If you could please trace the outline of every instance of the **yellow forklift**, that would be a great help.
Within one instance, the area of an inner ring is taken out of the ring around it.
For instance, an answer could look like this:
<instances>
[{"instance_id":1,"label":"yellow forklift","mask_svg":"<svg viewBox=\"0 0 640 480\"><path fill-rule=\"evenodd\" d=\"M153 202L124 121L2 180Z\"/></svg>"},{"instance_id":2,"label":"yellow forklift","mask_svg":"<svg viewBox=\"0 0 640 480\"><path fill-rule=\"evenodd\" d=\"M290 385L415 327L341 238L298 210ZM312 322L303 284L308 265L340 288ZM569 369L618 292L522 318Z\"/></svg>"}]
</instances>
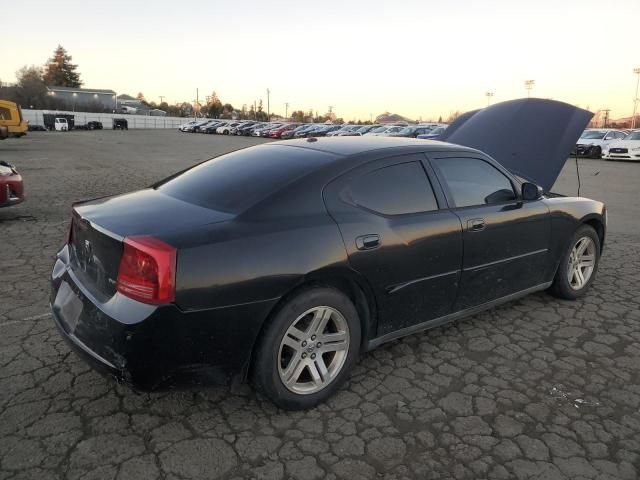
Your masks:
<instances>
[{"instance_id":1,"label":"yellow forklift","mask_svg":"<svg viewBox=\"0 0 640 480\"><path fill-rule=\"evenodd\" d=\"M0 140L7 138L14 137L18 138L26 134L28 127L28 123L23 120L22 113L19 105L13 102L5 100L0 100Z\"/></svg>"}]
</instances>

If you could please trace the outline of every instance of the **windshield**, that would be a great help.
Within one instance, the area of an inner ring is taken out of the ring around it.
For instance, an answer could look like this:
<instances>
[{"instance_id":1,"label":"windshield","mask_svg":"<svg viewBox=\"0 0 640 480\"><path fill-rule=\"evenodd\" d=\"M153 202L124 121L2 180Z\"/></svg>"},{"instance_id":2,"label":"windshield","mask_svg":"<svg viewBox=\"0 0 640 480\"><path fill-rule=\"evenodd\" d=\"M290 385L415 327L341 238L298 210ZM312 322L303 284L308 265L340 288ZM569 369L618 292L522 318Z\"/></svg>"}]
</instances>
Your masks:
<instances>
[{"instance_id":1,"label":"windshield","mask_svg":"<svg viewBox=\"0 0 640 480\"><path fill-rule=\"evenodd\" d=\"M264 145L229 153L200 164L155 187L162 193L181 200L215 210L230 213L240 213L296 179L306 174L334 156L323 152L306 150L304 155L294 155L289 147L270 145Z\"/></svg>"},{"instance_id":2,"label":"windshield","mask_svg":"<svg viewBox=\"0 0 640 480\"><path fill-rule=\"evenodd\" d=\"M438 127L428 132L431 134L440 134L444 132L446 128L447 127Z\"/></svg>"},{"instance_id":3,"label":"windshield","mask_svg":"<svg viewBox=\"0 0 640 480\"><path fill-rule=\"evenodd\" d=\"M398 133L405 135L410 134L412 134L416 129L416 127L404 127L406 128L402 128Z\"/></svg>"},{"instance_id":4,"label":"windshield","mask_svg":"<svg viewBox=\"0 0 640 480\"><path fill-rule=\"evenodd\" d=\"M379 127L378 127L372 130L371 133L380 133L385 131L389 127L383 126Z\"/></svg>"},{"instance_id":5,"label":"windshield","mask_svg":"<svg viewBox=\"0 0 640 480\"><path fill-rule=\"evenodd\" d=\"M583 133L580 138L583 139L601 139L605 136L606 132L604 131L598 131L588 130L584 132Z\"/></svg>"},{"instance_id":6,"label":"windshield","mask_svg":"<svg viewBox=\"0 0 640 480\"><path fill-rule=\"evenodd\" d=\"M640 131L636 131L631 133L623 140L640 140Z\"/></svg>"}]
</instances>

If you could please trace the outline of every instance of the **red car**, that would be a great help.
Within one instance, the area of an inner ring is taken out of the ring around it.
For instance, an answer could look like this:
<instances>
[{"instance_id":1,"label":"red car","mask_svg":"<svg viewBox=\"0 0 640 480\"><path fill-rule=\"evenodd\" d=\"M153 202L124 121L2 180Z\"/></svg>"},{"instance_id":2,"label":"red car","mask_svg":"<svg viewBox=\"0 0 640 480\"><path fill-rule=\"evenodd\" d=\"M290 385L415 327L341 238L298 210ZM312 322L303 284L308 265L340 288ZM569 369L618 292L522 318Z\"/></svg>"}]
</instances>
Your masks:
<instances>
[{"instance_id":1,"label":"red car","mask_svg":"<svg viewBox=\"0 0 640 480\"><path fill-rule=\"evenodd\" d=\"M287 124L279 127L270 131L269 134L270 138L281 138L282 133L286 131L292 130L298 127L301 124Z\"/></svg>"},{"instance_id":2,"label":"red car","mask_svg":"<svg viewBox=\"0 0 640 480\"><path fill-rule=\"evenodd\" d=\"M14 205L20 203L24 200L24 191L22 178L13 166L0 160L0 207L5 207Z\"/></svg>"}]
</instances>

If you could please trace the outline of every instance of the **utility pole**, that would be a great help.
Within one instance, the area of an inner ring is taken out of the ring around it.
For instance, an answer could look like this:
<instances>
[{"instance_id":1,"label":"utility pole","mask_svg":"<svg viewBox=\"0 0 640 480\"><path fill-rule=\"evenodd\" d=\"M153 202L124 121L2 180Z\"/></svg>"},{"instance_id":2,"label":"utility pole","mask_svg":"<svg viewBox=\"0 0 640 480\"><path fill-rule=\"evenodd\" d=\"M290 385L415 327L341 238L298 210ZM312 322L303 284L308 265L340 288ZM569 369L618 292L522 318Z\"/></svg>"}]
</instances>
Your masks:
<instances>
[{"instance_id":1,"label":"utility pole","mask_svg":"<svg viewBox=\"0 0 640 480\"><path fill-rule=\"evenodd\" d=\"M527 91L527 98L529 98L530 97L530 93L535 84L535 80L525 80L524 84Z\"/></svg>"},{"instance_id":2,"label":"utility pole","mask_svg":"<svg viewBox=\"0 0 640 480\"><path fill-rule=\"evenodd\" d=\"M254 100L254 119L257 120L257 103L255 99Z\"/></svg>"},{"instance_id":3,"label":"utility pole","mask_svg":"<svg viewBox=\"0 0 640 480\"><path fill-rule=\"evenodd\" d=\"M608 123L610 109L603 109L604 114L603 127L604 128L606 128Z\"/></svg>"},{"instance_id":4,"label":"utility pole","mask_svg":"<svg viewBox=\"0 0 640 480\"><path fill-rule=\"evenodd\" d=\"M373 123L373 120L372 113L370 113L370 122Z\"/></svg>"},{"instance_id":5,"label":"utility pole","mask_svg":"<svg viewBox=\"0 0 640 480\"><path fill-rule=\"evenodd\" d=\"M270 121L270 90L268 87L266 91L267 93L267 101L268 117L268 121Z\"/></svg>"},{"instance_id":6,"label":"utility pole","mask_svg":"<svg viewBox=\"0 0 640 480\"><path fill-rule=\"evenodd\" d=\"M487 91L485 94L485 95L487 98L487 106L490 106L491 100L491 99L494 95L494 92L490 91Z\"/></svg>"},{"instance_id":7,"label":"utility pole","mask_svg":"<svg viewBox=\"0 0 640 480\"><path fill-rule=\"evenodd\" d=\"M199 104L199 90L200 89L196 88L196 100L194 108L194 119L198 118L197 117L197 108Z\"/></svg>"},{"instance_id":8,"label":"utility pole","mask_svg":"<svg viewBox=\"0 0 640 480\"><path fill-rule=\"evenodd\" d=\"M165 97L166 96L161 95L159 96L160 100L160 103L163 103L163 101Z\"/></svg>"},{"instance_id":9,"label":"utility pole","mask_svg":"<svg viewBox=\"0 0 640 480\"><path fill-rule=\"evenodd\" d=\"M287 102L285 102L285 119L288 119L288 111L289 103Z\"/></svg>"},{"instance_id":10,"label":"utility pole","mask_svg":"<svg viewBox=\"0 0 640 480\"><path fill-rule=\"evenodd\" d=\"M640 80L640 67L638 68L634 68L633 72L638 75L638 78L636 86L633 111L631 123L631 129L635 128L636 122L636 115L638 103L640 102L639 94Z\"/></svg>"}]
</instances>

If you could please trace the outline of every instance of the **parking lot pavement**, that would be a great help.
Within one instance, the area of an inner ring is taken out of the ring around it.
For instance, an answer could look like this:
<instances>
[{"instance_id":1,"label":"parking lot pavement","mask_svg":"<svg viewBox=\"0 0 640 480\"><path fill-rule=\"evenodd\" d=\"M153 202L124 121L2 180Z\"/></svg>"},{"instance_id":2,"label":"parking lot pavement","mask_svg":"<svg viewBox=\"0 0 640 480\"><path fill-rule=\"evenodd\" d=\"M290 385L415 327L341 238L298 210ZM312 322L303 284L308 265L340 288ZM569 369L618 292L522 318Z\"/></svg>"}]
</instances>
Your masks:
<instances>
[{"instance_id":1,"label":"parking lot pavement","mask_svg":"<svg viewBox=\"0 0 640 480\"><path fill-rule=\"evenodd\" d=\"M24 204L0 211L0 479L141 479L289 478L309 480L324 478L368 479L437 478L561 478L636 479L640 473L640 241L637 182L640 165L585 161L582 193L609 200L611 228L596 284L584 299L574 302L557 300L545 294L535 294L452 325L398 340L363 356L348 384L330 402L308 412L280 412L250 389L208 388L197 391L139 395L96 374L75 356L60 339L47 312L48 278L54 253L64 240L71 201L136 189L209 156L260 142L252 139L134 130L127 132L107 131L33 134L22 140L0 143L0 158L16 164L25 178L28 200ZM557 187L571 194L574 186L569 163Z\"/></svg>"}]
</instances>

